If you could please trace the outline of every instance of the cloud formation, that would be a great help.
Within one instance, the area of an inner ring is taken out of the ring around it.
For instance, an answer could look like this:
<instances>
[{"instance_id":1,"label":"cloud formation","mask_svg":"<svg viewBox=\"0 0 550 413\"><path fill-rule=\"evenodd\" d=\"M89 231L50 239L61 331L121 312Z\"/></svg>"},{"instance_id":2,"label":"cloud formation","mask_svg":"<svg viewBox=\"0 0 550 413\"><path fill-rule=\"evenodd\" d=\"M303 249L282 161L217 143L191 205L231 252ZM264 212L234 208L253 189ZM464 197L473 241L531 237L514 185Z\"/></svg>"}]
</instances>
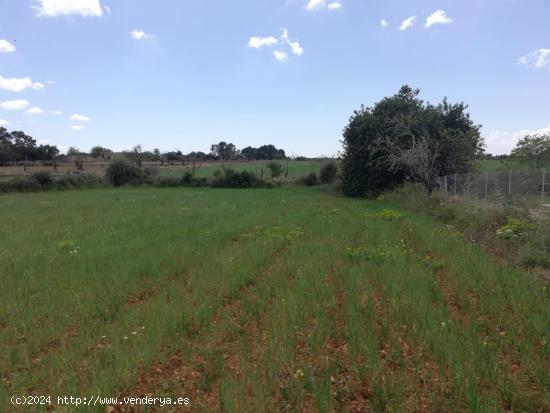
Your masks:
<instances>
[{"instance_id":1,"label":"cloud formation","mask_svg":"<svg viewBox=\"0 0 550 413\"><path fill-rule=\"evenodd\" d=\"M258 50L264 47L268 47L279 46L279 48L272 53L275 59L282 62L287 60L290 52L293 55L300 56L305 52L298 40L290 40L287 28L283 28L281 35L277 38L273 36L261 37L251 37L248 43L248 47L258 49Z\"/></svg>"},{"instance_id":2,"label":"cloud formation","mask_svg":"<svg viewBox=\"0 0 550 413\"><path fill-rule=\"evenodd\" d=\"M381 19L380 22L380 26L383 28L385 28L389 26L389 22L385 19Z\"/></svg>"},{"instance_id":3,"label":"cloud formation","mask_svg":"<svg viewBox=\"0 0 550 413\"><path fill-rule=\"evenodd\" d=\"M342 7L342 3L341 2L337 0L333 1L319 0L309 0L306 6L305 7L308 11L324 9L326 8L332 10L336 10L341 8Z\"/></svg>"},{"instance_id":4,"label":"cloud formation","mask_svg":"<svg viewBox=\"0 0 550 413\"><path fill-rule=\"evenodd\" d=\"M401 26L399 28L400 31L404 31L413 26L416 22L416 16L410 16L402 22Z\"/></svg>"},{"instance_id":5,"label":"cloud formation","mask_svg":"<svg viewBox=\"0 0 550 413\"><path fill-rule=\"evenodd\" d=\"M0 126L6 126L10 124L10 122L6 120L2 119L0 119Z\"/></svg>"},{"instance_id":6,"label":"cloud formation","mask_svg":"<svg viewBox=\"0 0 550 413\"><path fill-rule=\"evenodd\" d=\"M39 115L44 113L44 110L36 106L34 106L26 111L27 114L35 115Z\"/></svg>"},{"instance_id":7,"label":"cloud formation","mask_svg":"<svg viewBox=\"0 0 550 413\"><path fill-rule=\"evenodd\" d=\"M155 36L156 35L149 34L142 30L136 29L135 29L131 31L130 34L135 40L150 40L154 38Z\"/></svg>"},{"instance_id":8,"label":"cloud formation","mask_svg":"<svg viewBox=\"0 0 550 413\"><path fill-rule=\"evenodd\" d=\"M84 129L84 126L82 125L73 125L72 124L71 129L76 131L80 131Z\"/></svg>"},{"instance_id":9,"label":"cloud formation","mask_svg":"<svg viewBox=\"0 0 550 413\"><path fill-rule=\"evenodd\" d=\"M20 99L16 99L18 100L13 100L1 102L0 105L1 108L7 110L22 110L28 107L30 103L28 101Z\"/></svg>"},{"instance_id":10,"label":"cloud formation","mask_svg":"<svg viewBox=\"0 0 550 413\"><path fill-rule=\"evenodd\" d=\"M543 69L545 68L550 69L550 49L541 48L519 58L518 63L528 68Z\"/></svg>"},{"instance_id":11,"label":"cloud formation","mask_svg":"<svg viewBox=\"0 0 550 413\"><path fill-rule=\"evenodd\" d=\"M436 24L449 24L453 22L451 18L446 15L445 11L444 11L440 9L438 10L437 10L429 16L428 16L426 20L425 27L428 28Z\"/></svg>"},{"instance_id":12,"label":"cloud formation","mask_svg":"<svg viewBox=\"0 0 550 413\"><path fill-rule=\"evenodd\" d=\"M14 45L8 41L4 39L0 39L0 53L6 53L15 52L16 49Z\"/></svg>"},{"instance_id":13,"label":"cloud formation","mask_svg":"<svg viewBox=\"0 0 550 413\"><path fill-rule=\"evenodd\" d=\"M82 115L78 114L72 114L69 119L74 121L87 122L92 121L90 120L92 119L87 116Z\"/></svg>"},{"instance_id":14,"label":"cloud formation","mask_svg":"<svg viewBox=\"0 0 550 413\"><path fill-rule=\"evenodd\" d=\"M0 90L5 90L15 92L20 92L28 88L36 90L41 90L45 88L44 84L37 82L33 82L30 77L20 78L5 78L0 75Z\"/></svg>"},{"instance_id":15,"label":"cloud formation","mask_svg":"<svg viewBox=\"0 0 550 413\"><path fill-rule=\"evenodd\" d=\"M278 42L277 38L276 38L272 36L262 37L258 37L254 36L249 39L248 46L252 48L260 49L265 46L270 47L277 44Z\"/></svg>"},{"instance_id":16,"label":"cloud formation","mask_svg":"<svg viewBox=\"0 0 550 413\"><path fill-rule=\"evenodd\" d=\"M36 4L32 7L37 11L37 16L42 17L53 17L63 15L79 15L85 17L101 17L103 13L100 0L37 0Z\"/></svg>"}]
</instances>

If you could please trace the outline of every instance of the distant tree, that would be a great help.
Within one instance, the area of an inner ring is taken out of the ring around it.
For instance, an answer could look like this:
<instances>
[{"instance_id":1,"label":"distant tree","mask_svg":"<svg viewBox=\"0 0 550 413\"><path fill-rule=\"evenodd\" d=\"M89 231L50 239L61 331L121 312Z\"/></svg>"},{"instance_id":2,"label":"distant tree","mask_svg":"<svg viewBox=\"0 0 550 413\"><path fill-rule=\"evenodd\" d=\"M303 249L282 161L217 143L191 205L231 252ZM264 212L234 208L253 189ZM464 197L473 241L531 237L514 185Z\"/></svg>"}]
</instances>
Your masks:
<instances>
[{"instance_id":1,"label":"distant tree","mask_svg":"<svg viewBox=\"0 0 550 413\"><path fill-rule=\"evenodd\" d=\"M267 168L270 169L272 178L276 178L282 175L283 171L284 171L283 167L280 163L276 162L270 162L267 164Z\"/></svg>"},{"instance_id":2,"label":"distant tree","mask_svg":"<svg viewBox=\"0 0 550 413\"><path fill-rule=\"evenodd\" d=\"M90 151L90 156L95 159L99 159L100 158L103 160L109 159L112 155L112 151L109 149L105 148L101 146L94 146Z\"/></svg>"},{"instance_id":3,"label":"distant tree","mask_svg":"<svg viewBox=\"0 0 550 413\"><path fill-rule=\"evenodd\" d=\"M535 135L530 135L526 136L520 140L512 151L511 155L522 163L537 168L550 165L550 134L543 135L537 134Z\"/></svg>"},{"instance_id":4,"label":"distant tree","mask_svg":"<svg viewBox=\"0 0 550 413\"><path fill-rule=\"evenodd\" d=\"M382 99L371 108L362 107L354 113L344 131L342 169L342 188L347 195L360 196L379 192L403 183L407 179L423 183L428 191L432 191L436 176L469 171L475 159L483 152L484 144L479 132L480 126L474 124L466 110L467 106L462 103L450 105L446 99L437 106L425 103L418 98L419 91L404 85L396 95Z\"/></svg>"},{"instance_id":5,"label":"distant tree","mask_svg":"<svg viewBox=\"0 0 550 413\"><path fill-rule=\"evenodd\" d=\"M217 144L211 145L211 154L217 158L220 162L223 170L225 169L224 161L229 160L233 158L237 151L235 145L231 143L226 143L225 141L221 141Z\"/></svg>"},{"instance_id":6,"label":"distant tree","mask_svg":"<svg viewBox=\"0 0 550 413\"><path fill-rule=\"evenodd\" d=\"M132 150L128 152L125 152L125 156L130 160L136 164L139 168L141 168L145 157L143 150L142 145L138 144L138 145L134 146Z\"/></svg>"},{"instance_id":7,"label":"distant tree","mask_svg":"<svg viewBox=\"0 0 550 413\"><path fill-rule=\"evenodd\" d=\"M72 146L68 148L67 153L66 151L67 156L80 156L81 153L80 152L76 147L72 147Z\"/></svg>"}]
</instances>

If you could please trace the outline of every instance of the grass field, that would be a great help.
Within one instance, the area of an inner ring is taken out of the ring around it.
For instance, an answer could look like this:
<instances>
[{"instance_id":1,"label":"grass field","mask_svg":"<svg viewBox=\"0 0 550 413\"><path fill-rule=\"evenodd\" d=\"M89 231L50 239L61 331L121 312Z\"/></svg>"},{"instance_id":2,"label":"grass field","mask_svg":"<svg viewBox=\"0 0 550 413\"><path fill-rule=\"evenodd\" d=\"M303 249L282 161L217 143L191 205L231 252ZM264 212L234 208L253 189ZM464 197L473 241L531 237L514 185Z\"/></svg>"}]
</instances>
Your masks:
<instances>
[{"instance_id":1,"label":"grass field","mask_svg":"<svg viewBox=\"0 0 550 413\"><path fill-rule=\"evenodd\" d=\"M310 160L306 161L290 161L288 168L288 179L293 180L298 179L307 175L312 172L319 172L322 166L330 162L321 160ZM270 171L267 167L267 164L273 161L251 161L249 162L229 162L225 166L238 172L247 171L254 173L259 177L263 175L265 179L272 177ZM216 162L215 163L203 164L196 172L197 177L212 177L216 171L221 171L222 169L220 164ZM162 176L170 176L175 177L182 176L185 172L191 170L188 168L165 168L160 171ZM284 169L283 176L285 175L286 169L286 161L274 161L280 163Z\"/></svg>"},{"instance_id":2,"label":"grass field","mask_svg":"<svg viewBox=\"0 0 550 413\"><path fill-rule=\"evenodd\" d=\"M41 171L49 171L55 176L62 176L76 172L74 164L64 163L66 164L59 164L57 170L54 170L52 166L41 166L41 165L22 167L24 166L0 166L0 180L7 180ZM322 166L331 161L317 160L309 160L307 161L289 161L289 168L288 179L293 180L303 177L312 172L319 172ZM264 178L270 178L270 170L266 167L270 161L235 161L226 163L226 168L230 168L239 172L246 170L257 174L257 176L261 176L263 171ZM167 166L161 167L159 162L152 162L150 163L145 163L144 167L158 169L160 176L173 177L181 177L192 169L190 164L183 166L179 164L168 167ZM199 164L196 174L197 177L211 177L217 170L221 170L221 165L217 162L204 162ZM88 173L103 176L109 162L97 162L95 163L85 163L83 170L78 172ZM281 163L286 170L286 161L275 161Z\"/></svg>"},{"instance_id":3,"label":"grass field","mask_svg":"<svg viewBox=\"0 0 550 413\"><path fill-rule=\"evenodd\" d=\"M312 411L545 412L550 408L548 365L549 292L545 283L518 271L492 263L485 252L453 230L431 220L426 215L381 202L340 198L320 188L238 190L137 188L0 195L0 411L15 411L8 398L14 394L187 396L192 406L181 411L282 412ZM102 411L106 408L64 408L56 411Z\"/></svg>"}]
</instances>

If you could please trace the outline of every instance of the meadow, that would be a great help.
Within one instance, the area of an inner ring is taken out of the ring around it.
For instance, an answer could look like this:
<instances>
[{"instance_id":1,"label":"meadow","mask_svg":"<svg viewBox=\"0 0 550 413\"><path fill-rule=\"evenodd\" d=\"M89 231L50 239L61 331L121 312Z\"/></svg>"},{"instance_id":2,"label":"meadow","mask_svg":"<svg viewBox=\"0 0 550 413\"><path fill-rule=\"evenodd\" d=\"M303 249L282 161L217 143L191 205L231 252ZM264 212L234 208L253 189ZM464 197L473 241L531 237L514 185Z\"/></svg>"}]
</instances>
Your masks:
<instances>
[{"instance_id":1,"label":"meadow","mask_svg":"<svg viewBox=\"0 0 550 413\"><path fill-rule=\"evenodd\" d=\"M85 162L82 171L77 171L73 163L59 163L56 171L52 166L43 166L38 163L32 166L0 166L0 181L7 180L43 171L49 171L56 177L61 177L73 173L88 173L103 176L108 165L108 161L104 162ZM312 172L318 172L322 166L330 162L330 160L311 160L301 161L291 160L288 164L288 179L293 180L301 178ZM247 171L254 173L259 177L263 174L264 178L268 179L271 175L267 165L270 161L227 161L225 166L238 172ZM187 172L193 171L190 161L184 165L180 163L169 166L161 166L160 162L145 162L143 167L157 169L159 176L176 178L181 177ZM216 171L222 171L220 162L197 162L196 177L212 177ZM286 171L287 165L286 161L273 161L280 163L284 168L283 177Z\"/></svg>"},{"instance_id":2,"label":"meadow","mask_svg":"<svg viewBox=\"0 0 550 413\"><path fill-rule=\"evenodd\" d=\"M487 253L456 230L394 202L341 198L324 187L310 188L246 189L122 188L0 195L0 411L18 411L8 401L12 394L189 396L192 405L180 411L281 412L311 411L332 412L462 411L467 412L546 412L550 407L548 364L549 290L544 282L517 269L494 262ZM55 412L106 411L104 407L58 407Z\"/></svg>"}]
</instances>

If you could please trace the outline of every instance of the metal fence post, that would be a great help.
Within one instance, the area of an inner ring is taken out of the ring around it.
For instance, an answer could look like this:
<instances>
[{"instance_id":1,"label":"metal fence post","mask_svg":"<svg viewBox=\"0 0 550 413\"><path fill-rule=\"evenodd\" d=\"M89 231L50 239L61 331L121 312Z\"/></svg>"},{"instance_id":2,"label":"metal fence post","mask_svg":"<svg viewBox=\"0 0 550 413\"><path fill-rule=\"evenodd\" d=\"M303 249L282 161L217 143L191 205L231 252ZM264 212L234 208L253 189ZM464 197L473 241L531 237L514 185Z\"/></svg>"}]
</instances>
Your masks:
<instances>
[{"instance_id":1,"label":"metal fence post","mask_svg":"<svg viewBox=\"0 0 550 413\"><path fill-rule=\"evenodd\" d=\"M469 199L470 195L470 173L468 173L467 176L467 196Z\"/></svg>"},{"instance_id":2,"label":"metal fence post","mask_svg":"<svg viewBox=\"0 0 550 413\"><path fill-rule=\"evenodd\" d=\"M485 175L485 199L487 199L488 195L488 171Z\"/></svg>"},{"instance_id":3,"label":"metal fence post","mask_svg":"<svg viewBox=\"0 0 550 413\"><path fill-rule=\"evenodd\" d=\"M511 198L511 190L512 174L512 170L509 170L508 188L508 194Z\"/></svg>"},{"instance_id":4,"label":"metal fence post","mask_svg":"<svg viewBox=\"0 0 550 413\"><path fill-rule=\"evenodd\" d=\"M546 169L543 169L542 172L542 180L541 197L541 204L544 205L545 189L545 181Z\"/></svg>"},{"instance_id":5,"label":"metal fence post","mask_svg":"<svg viewBox=\"0 0 550 413\"><path fill-rule=\"evenodd\" d=\"M448 195L448 189L447 176L445 176L444 179L445 196L447 199Z\"/></svg>"}]
</instances>

